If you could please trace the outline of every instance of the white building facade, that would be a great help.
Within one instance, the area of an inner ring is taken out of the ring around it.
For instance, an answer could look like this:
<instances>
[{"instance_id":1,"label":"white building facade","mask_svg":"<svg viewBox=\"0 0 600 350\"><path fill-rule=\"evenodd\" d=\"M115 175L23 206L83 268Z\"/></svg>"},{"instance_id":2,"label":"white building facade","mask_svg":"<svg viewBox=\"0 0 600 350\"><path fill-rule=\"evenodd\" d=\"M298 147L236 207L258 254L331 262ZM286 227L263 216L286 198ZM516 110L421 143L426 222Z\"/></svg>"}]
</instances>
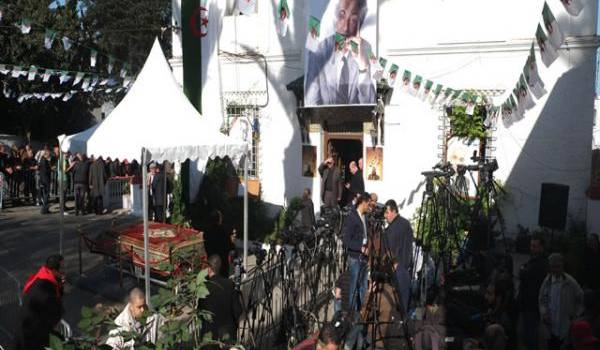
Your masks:
<instances>
[{"instance_id":1,"label":"white building facade","mask_svg":"<svg viewBox=\"0 0 600 350\"><path fill-rule=\"evenodd\" d=\"M360 141L363 159L372 143L370 115L361 116L364 121L327 127L309 120L303 127L298 117L298 101L288 85L304 75L304 51L307 35L306 0L288 0L291 16L287 33L284 37L277 34L277 1L257 0L256 14L236 15L234 1L213 1L209 2L212 21L209 28L214 36L209 60L204 61L206 75L203 92L203 116L214 121L215 126L231 123L233 114L256 118L260 126L255 128L255 162L253 174L260 186L261 199L276 206L283 206L307 187L312 189L314 203L319 203L320 177L303 177L302 145L316 146L317 166L325 159L327 142L331 139ZM592 139L595 116L598 6L596 1L581 0L585 7L577 17L569 15L558 0L547 0L566 39L555 62L547 69L538 57L538 68L547 92L521 120L508 127L499 121L492 132L487 156L496 158L500 167L495 175L508 194L502 203L508 233L516 233L518 224L533 229L537 227L542 182L569 185L568 218L573 222L588 222L589 229L600 231L600 212L593 208L598 204L587 196L592 176ZM525 64L537 25L542 19L543 0L524 1L520 0L435 0L413 1L378 0L376 12L377 39L373 45L377 54L412 72L454 89L489 91L499 94L513 89ZM382 179L374 181L365 180L366 191L378 193L381 203L393 198L399 203L403 216L411 217L421 201L424 177L420 174L440 161L444 151L444 119L442 110L401 91L397 87L385 108L385 136ZM182 82L181 36L180 32L173 34L173 58L171 62L176 78ZM173 25L180 26L180 0L173 0Z\"/></svg>"}]
</instances>

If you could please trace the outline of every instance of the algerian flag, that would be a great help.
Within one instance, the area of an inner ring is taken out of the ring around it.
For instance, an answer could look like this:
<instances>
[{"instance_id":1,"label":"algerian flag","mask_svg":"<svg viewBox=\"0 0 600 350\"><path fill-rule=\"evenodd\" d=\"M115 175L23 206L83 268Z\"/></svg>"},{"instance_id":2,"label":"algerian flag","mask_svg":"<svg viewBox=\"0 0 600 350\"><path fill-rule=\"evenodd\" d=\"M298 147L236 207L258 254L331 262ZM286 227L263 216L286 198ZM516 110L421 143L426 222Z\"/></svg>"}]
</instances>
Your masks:
<instances>
[{"instance_id":1,"label":"algerian flag","mask_svg":"<svg viewBox=\"0 0 600 350\"><path fill-rule=\"evenodd\" d=\"M308 36L307 41L306 48L315 53L318 49L319 40L320 32L320 20L313 16L310 16L308 22Z\"/></svg>"},{"instance_id":2,"label":"algerian flag","mask_svg":"<svg viewBox=\"0 0 600 350\"><path fill-rule=\"evenodd\" d=\"M256 13L256 0L237 0L237 7L238 11L245 15L254 14Z\"/></svg>"},{"instance_id":3,"label":"algerian flag","mask_svg":"<svg viewBox=\"0 0 600 350\"><path fill-rule=\"evenodd\" d=\"M38 70L37 67L33 66L30 66L29 72L28 75L28 81L32 81L36 79L35 78L37 74Z\"/></svg>"},{"instance_id":4,"label":"algerian flag","mask_svg":"<svg viewBox=\"0 0 600 350\"><path fill-rule=\"evenodd\" d=\"M564 37L552 12L550 8L546 2L545 2L542 13L543 17L544 26L549 36L549 40L553 47L558 50L564 42Z\"/></svg>"},{"instance_id":5,"label":"algerian flag","mask_svg":"<svg viewBox=\"0 0 600 350\"><path fill-rule=\"evenodd\" d=\"M7 75L10 71L11 70L7 68L6 65L2 64L1 66L0 64L0 74Z\"/></svg>"},{"instance_id":6,"label":"algerian flag","mask_svg":"<svg viewBox=\"0 0 600 350\"><path fill-rule=\"evenodd\" d=\"M31 30L31 20L27 18L23 18L20 23L19 26L20 29L22 34L29 34Z\"/></svg>"},{"instance_id":7,"label":"algerian flag","mask_svg":"<svg viewBox=\"0 0 600 350\"><path fill-rule=\"evenodd\" d=\"M524 76L530 90L534 96L539 99L548 92L544 89L544 84L540 77L538 73L535 53L533 43L532 43L529 56L527 60L526 64L523 70Z\"/></svg>"},{"instance_id":8,"label":"algerian flag","mask_svg":"<svg viewBox=\"0 0 600 350\"><path fill-rule=\"evenodd\" d=\"M416 96L419 91L420 90L423 78L419 75L415 75L411 85L410 84L408 92L413 96Z\"/></svg>"},{"instance_id":9,"label":"algerian flag","mask_svg":"<svg viewBox=\"0 0 600 350\"><path fill-rule=\"evenodd\" d=\"M101 86L105 86L108 82L110 80L106 79L102 79L99 84Z\"/></svg>"},{"instance_id":10,"label":"algerian flag","mask_svg":"<svg viewBox=\"0 0 600 350\"><path fill-rule=\"evenodd\" d=\"M522 100L525 110L529 110L533 108L535 106L535 102L532 97L530 91L529 93L528 85L525 79L524 74L521 74L519 81L518 88L519 86L519 96Z\"/></svg>"},{"instance_id":11,"label":"algerian flag","mask_svg":"<svg viewBox=\"0 0 600 350\"><path fill-rule=\"evenodd\" d=\"M424 88L419 94L419 98L424 102L430 93L433 87L433 81L429 80L426 80L424 87Z\"/></svg>"},{"instance_id":12,"label":"algerian flag","mask_svg":"<svg viewBox=\"0 0 600 350\"><path fill-rule=\"evenodd\" d=\"M60 77L59 76L59 81L61 85L67 82L71 79L71 77L68 73L67 71L62 71Z\"/></svg>"},{"instance_id":13,"label":"algerian flag","mask_svg":"<svg viewBox=\"0 0 600 350\"><path fill-rule=\"evenodd\" d=\"M536 32L536 38L538 45L540 49L542 60L546 67L548 67L558 58L558 53L550 43L540 24L539 23Z\"/></svg>"},{"instance_id":14,"label":"algerian flag","mask_svg":"<svg viewBox=\"0 0 600 350\"><path fill-rule=\"evenodd\" d=\"M410 89L410 81L412 77L412 73L408 70L405 69L403 73L402 74L402 90L404 90L404 92L408 92L408 89ZM393 63L392 67L397 66L395 67L399 67L394 64Z\"/></svg>"},{"instance_id":15,"label":"algerian flag","mask_svg":"<svg viewBox=\"0 0 600 350\"><path fill-rule=\"evenodd\" d=\"M340 51L344 50L345 46L346 38L345 36L341 34L336 32L335 35L335 45L336 51Z\"/></svg>"},{"instance_id":16,"label":"algerian flag","mask_svg":"<svg viewBox=\"0 0 600 350\"><path fill-rule=\"evenodd\" d=\"M496 122L499 114L500 108L497 106L491 106L491 107L487 109L487 114L486 118L483 123L485 128L489 128L495 125Z\"/></svg>"},{"instance_id":17,"label":"algerian flag","mask_svg":"<svg viewBox=\"0 0 600 350\"><path fill-rule=\"evenodd\" d=\"M433 105L435 104L439 97L443 89L443 85L440 84L436 84L436 86L432 93L429 96L429 103Z\"/></svg>"},{"instance_id":18,"label":"algerian flag","mask_svg":"<svg viewBox=\"0 0 600 350\"><path fill-rule=\"evenodd\" d=\"M509 99L510 105L512 109L511 113L512 113L513 122L514 121L518 121L522 119L523 119L523 117L524 111L522 107L517 104L514 93L514 89L512 94L510 94Z\"/></svg>"},{"instance_id":19,"label":"algerian flag","mask_svg":"<svg viewBox=\"0 0 600 350\"><path fill-rule=\"evenodd\" d=\"M90 79L91 78L88 77L84 78L84 79L81 87L84 91L88 89L90 85Z\"/></svg>"},{"instance_id":20,"label":"algerian flag","mask_svg":"<svg viewBox=\"0 0 600 350\"><path fill-rule=\"evenodd\" d=\"M472 116L474 114L478 97L477 95L473 94L469 94L466 99L466 104L465 113L470 116Z\"/></svg>"},{"instance_id":21,"label":"algerian flag","mask_svg":"<svg viewBox=\"0 0 600 350\"><path fill-rule=\"evenodd\" d=\"M398 78L398 69L401 69L395 64L393 62L388 71L388 84L389 86L393 86L396 85L396 78Z\"/></svg>"},{"instance_id":22,"label":"algerian flag","mask_svg":"<svg viewBox=\"0 0 600 350\"><path fill-rule=\"evenodd\" d=\"M80 81L81 82L85 75L84 73L80 72L78 72L75 77L73 84L73 86L77 85Z\"/></svg>"},{"instance_id":23,"label":"algerian flag","mask_svg":"<svg viewBox=\"0 0 600 350\"><path fill-rule=\"evenodd\" d=\"M455 90L451 97L451 102L454 101L460 97L463 92L462 90Z\"/></svg>"},{"instance_id":24,"label":"algerian flag","mask_svg":"<svg viewBox=\"0 0 600 350\"><path fill-rule=\"evenodd\" d=\"M110 75L111 74L114 66L114 57L109 55L108 60L107 71Z\"/></svg>"},{"instance_id":25,"label":"algerian flag","mask_svg":"<svg viewBox=\"0 0 600 350\"><path fill-rule=\"evenodd\" d=\"M50 29L46 29L44 40L44 47L48 50L50 50L52 47L54 40L56 36L56 32Z\"/></svg>"},{"instance_id":26,"label":"algerian flag","mask_svg":"<svg viewBox=\"0 0 600 350\"><path fill-rule=\"evenodd\" d=\"M449 103L453 94L453 89L447 87L444 91L443 99L440 102L440 104L445 104Z\"/></svg>"},{"instance_id":27,"label":"algerian flag","mask_svg":"<svg viewBox=\"0 0 600 350\"><path fill-rule=\"evenodd\" d=\"M62 99L62 101L66 101L65 102L69 100L73 97L73 94L70 92L66 92L68 93L65 93Z\"/></svg>"},{"instance_id":28,"label":"algerian flag","mask_svg":"<svg viewBox=\"0 0 600 350\"><path fill-rule=\"evenodd\" d=\"M106 95L107 94L111 93L113 89L111 88L106 88L105 91Z\"/></svg>"},{"instance_id":29,"label":"algerian flag","mask_svg":"<svg viewBox=\"0 0 600 350\"><path fill-rule=\"evenodd\" d=\"M12 73L11 71L11 76L14 78L19 78L24 73L21 66L13 66ZM26 71L25 74L27 74Z\"/></svg>"},{"instance_id":30,"label":"algerian flag","mask_svg":"<svg viewBox=\"0 0 600 350\"><path fill-rule=\"evenodd\" d=\"M53 73L53 70L51 69L46 69L43 76L43 82L48 82L50 78Z\"/></svg>"},{"instance_id":31,"label":"algerian flag","mask_svg":"<svg viewBox=\"0 0 600 350\"><path fill-rule=\"evenodd\" d=\"M359 52L359 46L358 42L354 39L351 39L349 42L350 49L352 53L355 57L358 56Z\"/></svg>"},{"instance_id":32,"label":"algerian flag","mask_svg":"<svg viewBox=\"0 0 600 350\"><path fill-rule=\"evenodd\" d=\"M52 99L56 99L62 97L63 94L61 93L51 93L50 95Z\"/></svg>"},{"instance_id":33,"label":"algerian flag","mask_svg":"<svg viewBox=\"0 0 600 350\"><path fill-rule=\"evenodd\" d=\"M68 37L64 36L63 35L62 40L63 47L65 51L69 51L72 45L72 41Z\"/></svg>"},{"instance_id":34,"label":"algerian flag","mask_svg":"<svg viewBox=\"0 0 600 350\"><path fill-rule=\"evenodd\" d=\"M45 101L49 96L50 98L50 93L47 93L48 92L39 95L42 95L40 96L42 101Z\"/></svg>"},{"instance_id":35,"label":"algerian flag","mask_svg":"<svg viewBox=\"0 0 600 350\"><path fill-rule=\"evenodd\" d=\"M508 99L503 103L502 108L502 118L503 124L505 128L509 128L513 123L512 108Z\"/></svg>"},{"instance_id":36,"label":"algerian flag","mask_svg":"<svg viewBox=\"0 0 600 350\"><path fill-rule=\"evenodd\" d=\"M286 0L281 0L279 1L278 10L278 18L277 27L279 35L283 37L286 35L288 27L288 23L290 16L290 12L289 7ZM239 0L242 1L246 1L244 0Z\"/></svg>"},{"instance_id":37,"label":"algerian flag","mask_svg":"<svg viewBox=\"0 0 600 350\"><path fill-rule=\"evenodd\" d=\"M3 92L3 93L6 98L10 98L11 92L8 87L8 84L4 83Z\"/></svg>"},{"instance_id":38,"label":"algerian flag","mask_svg":"<svg viewBox=\"0 0 600 350\"><path fill-rule=\"evenodd\" d=\"M578 16L579 14L583 8L583 4L582 4L581 0L560 0L563 5L568 13L574 16Z\"/></svg>"},{"instance_id":39,"label":"algerian flag","mask_svg":"<svg viewBox=\"0 0 600 350\"><path fill-rule=\"evenodd\" d=\"M2 21L3 13L3 9L0 5L0 23Z\"/></svg>"},{"instance_id":40,"label":"algerian flag","mask_svg":"<svg viewBox=\"0 0 600 350\"><path fill-rule=\"evenodd\" d=\"M90 66L95 68L97 60L97 56L98 52L96 50L92 49L91 51L90 58Z\"/></svg>"}]
</instances>

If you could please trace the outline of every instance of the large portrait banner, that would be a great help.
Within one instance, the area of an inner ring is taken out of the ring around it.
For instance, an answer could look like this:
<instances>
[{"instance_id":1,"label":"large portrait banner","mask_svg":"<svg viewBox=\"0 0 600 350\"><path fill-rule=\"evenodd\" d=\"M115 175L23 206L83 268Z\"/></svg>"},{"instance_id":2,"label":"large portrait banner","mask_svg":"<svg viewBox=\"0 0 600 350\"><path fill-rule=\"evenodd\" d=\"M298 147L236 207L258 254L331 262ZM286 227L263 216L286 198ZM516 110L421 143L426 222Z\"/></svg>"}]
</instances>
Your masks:
<instances>
[{"instance_id":1,"label":"large portrait banner","mask_svg":"<svg viewBox=\"0 0 600 350\"><path fill-rule=\"evenodd\" d=\"M308 31L305 52L305 79L304 83L305 101L305 106L368 104L374 104L376 99L375 65L377 61L375 49L376 40L377 6L377 0L307 0L306 7L308 18Z\"/></svg>"},{"instance_id":2,"label":"large portrait banner","mask_svg":"<svg viewBox=\"0 0 600 350\"><path fill-rule=\"evenodd\" d=\"M368 181L383 181L383 147L366 147L366 172L367 170L366 176Z\"/></svg>"}]
</instances>

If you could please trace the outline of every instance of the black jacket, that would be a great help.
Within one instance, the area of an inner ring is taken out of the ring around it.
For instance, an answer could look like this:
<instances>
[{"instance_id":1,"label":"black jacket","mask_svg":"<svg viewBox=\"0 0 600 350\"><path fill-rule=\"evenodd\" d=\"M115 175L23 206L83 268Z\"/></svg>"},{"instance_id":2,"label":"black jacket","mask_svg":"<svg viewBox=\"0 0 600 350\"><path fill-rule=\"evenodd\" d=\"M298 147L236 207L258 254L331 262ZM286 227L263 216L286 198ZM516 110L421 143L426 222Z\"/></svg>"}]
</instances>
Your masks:
<instances>
[{"instance_id":1,"label":"black jacket","mask_svg":"<svg viewBox=\"0 0 600 350\"><path fill-rule=\"evenodd\" d=\"M351 210L349 214L344 220L342 232L343 232L343 240L344 248L346 248L348 256L358 258L361 253L361 249L363 245L363 240L366 234L364 225L356 209Z\"/></svg>"},{"instance_id":2,"label":"black jacket","mask_svg":"<svg viewBox=\"0 0 600 350\"><path fill-rule=\"evenodd\" d=\"M151 186L152 192L152 202L153 206L161 206L165 205L165 200L166 193L170 193L172 191L170 182L167 178L166 190L168 191L165 193L165 186L164 182L165 178L163 172L159 172L154 175Z\"/></svg>"},{"instance_id":3,"label":"black jacket","mask_svg":"<svg viewBox=\"0 0 600 350\"><path fill-rule=\"evenodd\" d=\"M385 231L384 238L384 243L394 261L406 269L410 269L413 258L413 241L414 243L413 231L409 221L398 214L395 219L391 222Z\"/></svg>"},{"instance_id":4,"label":"black jacket","mask_svg":"<svg viewBox=\"0 0 600 350\"><path fill-rule=\"evenodd\" d=\"M207 327L204 332L211 332L213 339L221 339L228 333L230 339L235 339L237 330L238 322L241 312L241 305L239 295L235 290L232 281L219 275L215 275L208 279L206 284L210 294L204 299L200 300L199 304L199 310L209 311L213 314L212 321L208 323Z\"/></svg>"},{"instance_id":5,"label":"black jacket","mask_svg":"<svg viewBox=\"0 0 600 350\"><path fill-rule=\"evenodd\" d=\"M208 257L215 254L221 258L221 268L220 275L224 277L228 277L229 271L229 252L235 248L231 242L228 229L221 225L210 225L206 230L204 236L204 242Z\"/></svg>"},{"instance_id":6,"label":"black jacket","mask_svg":"<svg viewBox=\"0 0 600 350\"><path fill-rule=\"evenodd\" d=\"M40 160L38 165L39 177L40 184L45 186L49 186L51 181L51 168L50 161L43 157Z\"/></svg>"},{"instance_id":7,"label":"black jacket","mask_svg":"<svg viewBox=\"0 0 600 350\"><path fill-rule=\"evenodd\" d=\"M87 186L88 184L89 178L89 174L90 162L88 161L80 161L78 160L76 164L74 166L72 172L73 170L73 182L76 184L82 184Z\"/></svg>"},{"instance_id":8,"label":"black jacket","mask_svg":"<svg viewBox=\"0 0 600 350\"><path fill-rule=\"evenodd\" d=\"M349 191L353 193L353 194L362 193L365 191L364 179L363 178L362 171L358 170L356 173L351 176L350 182L350 186Z\"/></svg>"},{"instance_id":9,"label":"black jacket","mask_svg":"<svg viewBox=\"0 0 600 350\"><path fill-rule=\"evenodd\" d=\"M542 255L543 256L533 256L526 263L521 266L519 273L520 282L519 287L519 299L521 311L529 311L538 312L538 297L540 288L548 272L548 261L546 257Z\"/></svg>"},{"instance_id":10,"label":"black jacket","mask_svg":"<svg viewBox=\"0 0 600 350\"><path fill-rule=\"evenodd\" d=\"M64 312L61 299L57 295L55 287L50 281L44 280L37 280L23 297L23 306L20 311L18 331L17 332L17 350L33 350L44 349L49 343L49 336L53 329L59 322Z\"/></svg>"}]
</instances>

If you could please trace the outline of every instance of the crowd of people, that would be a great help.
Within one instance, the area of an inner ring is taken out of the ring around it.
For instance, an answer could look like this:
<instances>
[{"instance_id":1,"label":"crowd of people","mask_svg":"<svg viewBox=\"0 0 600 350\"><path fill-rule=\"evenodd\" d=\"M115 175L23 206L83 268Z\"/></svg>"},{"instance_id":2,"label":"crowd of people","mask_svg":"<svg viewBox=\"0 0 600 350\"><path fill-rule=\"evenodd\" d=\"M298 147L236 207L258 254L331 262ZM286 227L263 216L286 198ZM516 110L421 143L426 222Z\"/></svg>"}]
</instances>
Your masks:
<instances>
[{"instance_id":1,"label":"crowd of people","mask_svg":"<svg viewBox=\"0 0 600 350\"><path fill-rule=\"evenodd\" d=\"M518 274L513 273L512 264L505 265L500 263L492 267L489 275L482 276L484 283L483 293L484 308L480 314L483 330L473 341L475 348L496 349L517 349L521 343L527 350L544 349L553 349L595 350L600 348L600 281L596 269L600 264L600 243L596 234L590 234L582 260L584 272L579 281L565 271L565 259L561 254L547 251L543 236L533 236L530 245L531 257L520 269ZM334 307L336 312L346 310L350 312L354 324L345 335L345 349L359 348L366 341L363 321L359 320L361 310L367 302L367 291L373 289L373 279L369 280L369 268L368 259L372 245L372 213L378 205L376 195L364 193L364 186L353 176L362 176L356 164L350 163L351 181L345 186L356 190L350 192L352 201L347 204L348 213L343 222L342 239L346 257L346 271L336 286ZM414 252L414 236L410 222L400 215L395 200L388 200L384 206L383 249L389 257L394 276L391 280L400 298L399 303L405 315L411 314L416 305L410 297L415 291L413 274ZM345 203L341 194L342 178L334 155L319 166L322 186L320 199L325 207L336 207ZM304 202L311 195L305 191Z\"/></svg>"},{"instance_id":2,"label":"crowd of people","mask_svg":"<svg viewBox=\"0 0 600 350\"><path fill-rule=\"evenodd\" d=\"M41 214L48 214L50 197L59 197L59 169L60 149L56 146L44 145L40 150L34 150L31 145L27 144L21 147L14 145L10 148L0 143L0 174L3 194L0 198L5 202L10 199L13 204L19 203L41 206ZM139 178L141 173L138 161L116 160L91 157L78 153L74 154L66 153L63 158L62 170L64 174L62 178L65 198L75 198L75 215L91 213L102 214L105 210L103 203L104 187L108 179L123 176Z\"/></svg>"}]
</instances>

